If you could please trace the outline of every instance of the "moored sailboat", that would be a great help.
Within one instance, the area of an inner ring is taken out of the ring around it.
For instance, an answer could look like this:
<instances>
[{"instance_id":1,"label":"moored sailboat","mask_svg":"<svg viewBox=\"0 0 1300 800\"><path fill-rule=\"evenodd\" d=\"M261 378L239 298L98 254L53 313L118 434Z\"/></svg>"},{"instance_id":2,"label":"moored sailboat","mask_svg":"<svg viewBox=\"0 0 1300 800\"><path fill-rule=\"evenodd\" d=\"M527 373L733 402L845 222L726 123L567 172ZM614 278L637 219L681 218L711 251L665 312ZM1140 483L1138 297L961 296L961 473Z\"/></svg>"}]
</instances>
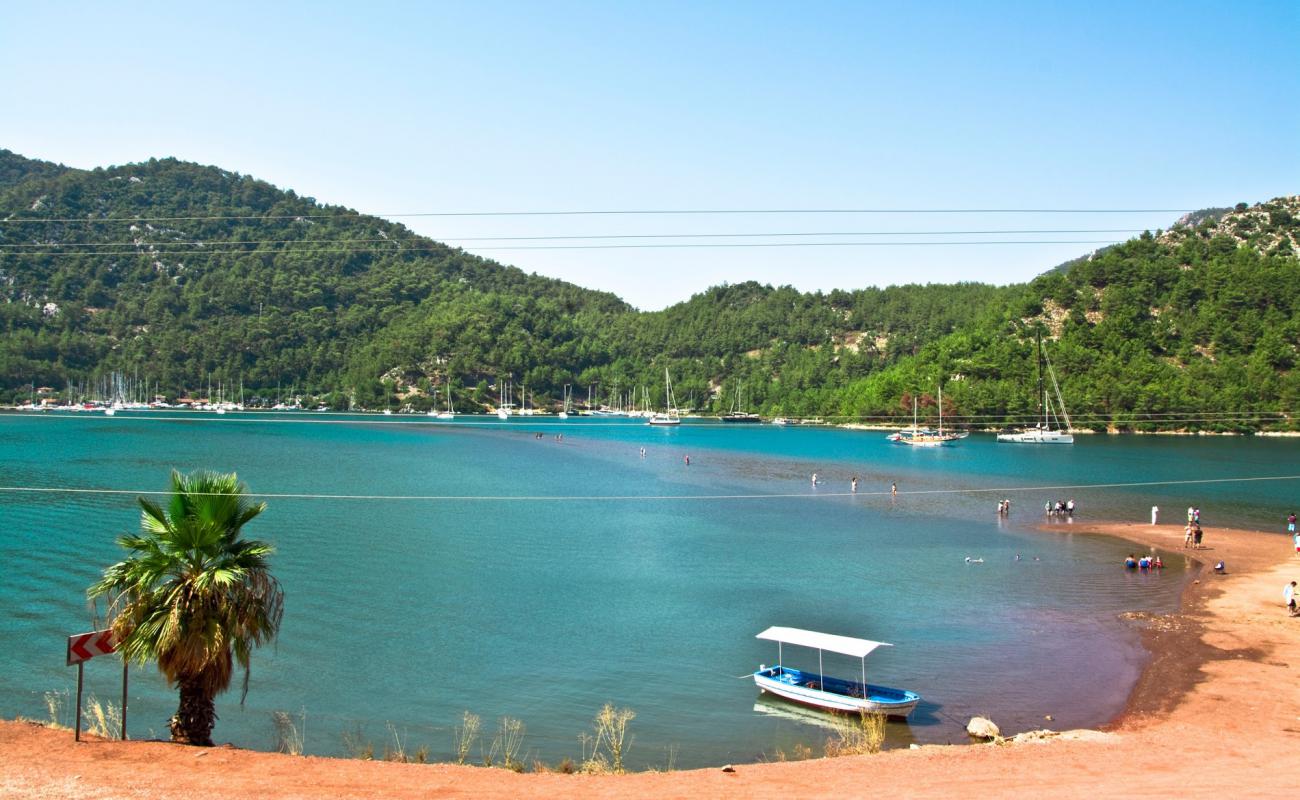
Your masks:
<instances>
[{"instance_id":1,"label":"moored sailboat","mask_svg":"<svg viewBox=\"0 0 1300 800\"><path fill-rule=\"evenodd\" d=\"M451 420L455 418L454 407L452 401L450 385L450 380L448 380L446 386L446 410L441 412L430 412L436 419L445 420Z\"/></svg>"},{"instance_id":2,"label":"moored sailboat","mask_svg":"<svg viewBox=\"0 0 1300 800\"><path fill-rule=\"evenodd\" d=\"M1036 338L1038 357L1038 379L1039 419L1034 427L1011 432L998 433L997 442L1043 444L1073 444L1072 428L1054 371L1043 350L1040 333ZM1054 408L1044 382L1044 365L1053 387L1056 398L1056 407ZM1064 429L1060 424L1063 418Z\"/></svg>"},{"instance_id":3,"label":"moored sailboat","mask_svg":"<svg viewBox=\"0 0 1300 800\"><path fill-rule=\"evenodd\" d=\"M661 413L657 412L651 413L647 420L647 424L657 426L673 426L682 424L673 394L669 372L665 367L665 411Z\"/></svg>"},{"instance_id":4,"label":"moored sailboat","mask_svg":"<svg viewBox=\"0 0 1300 800\"><path fill-rule=\"evenodd\" d=\"M742 394L743 382L737 382L735 398L731 410L726 414L720 417L721 421L725 423L747 423L752 424L761 422L761 418L759 414L742 411Z\"/></svg>"},{"instance_id":5,"label":"moored sailboat","mask_svg":"<svg viewBox=\"0 0 1300 800\"><path fill-rule=\"evenodd\" d=\"M942 384L938 388L938 403L939 417L938 430L920 429L917 423L917 401L914 396L914 419L912 428L896 432L887 437L890 441L915 447L935 447L948 445L967 436L966 432L951 431L945 432L943 428L943 415Z\"/></svg>"}]
</instances>

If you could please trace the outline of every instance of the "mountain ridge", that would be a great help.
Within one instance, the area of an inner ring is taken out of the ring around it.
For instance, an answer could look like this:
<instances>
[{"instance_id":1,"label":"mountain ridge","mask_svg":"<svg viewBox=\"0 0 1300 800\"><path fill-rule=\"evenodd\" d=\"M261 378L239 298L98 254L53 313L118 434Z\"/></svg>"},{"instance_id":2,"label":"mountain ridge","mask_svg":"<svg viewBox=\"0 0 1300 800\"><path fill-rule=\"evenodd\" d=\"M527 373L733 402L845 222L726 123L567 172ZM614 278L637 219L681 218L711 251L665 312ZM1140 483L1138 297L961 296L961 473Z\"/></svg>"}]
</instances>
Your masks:
<instances>
[{"instance_id":1,"label":"mountain ridge","mask_svg":"<svg viewBox=\"0 0 1300 800\"><path fill-rule=\"evenodd\" d=\"M1025 378L1018 361L1027 327L1042 323L1067 340L1108 328L1117 310L1150 295L1157 310L1168 303L1162 294L1183 280L1162 265L1170 257L1196 270L1210 269L1240 250L1256 254L1236 277L1250 285L1295 260L1296 198L1204 214L1072 262L1024 284L911 285L811 293L750 282L712 287L662 311L639 312L617 297L505 266L415 234L404 226L283 190L252 177L168 158L92 170L72 169L0 151L0 322L7 334L0 348L0 388L16 397L33 384L89 386L108 372L147 369L167 392L178 393L212 380L243 383L263 395L297 390L342 406L426 409L439 386L451 382L459 406L487 408L500 379L530 386L542 404L560 397L564 384L591 385L605 402L655 384L672 368L678 394L703 410L717 410L742 382L758 410L786 415L864 417L895 416L901 401L943 377L941 355L955 339L978 337L988 346L946 375L987 381L997 392L945 389L945 396L994 422L1025 413L1011 385ZM1258 314L1231 306L1222 343L1197 317L1175 312L1183 327L1164 331L1149 310L1131 334L1204 339L1186 347L1148 349L1144 356L1187 370L1188 353L1240 356L1230 334L1239 316L1247 341L1257 341ZM1295 321L1289 304L1272 296L1273 356L1290 380ZM1115 407L1112 397L1097 407L1113 420L1141 404L1141 393ZM1265 403L1277 408L1294 400L1269 390ZM1115 262L1142 266L1136 273L1111 268ZM1014 354L993 341L1017 342ZM1085 390L1083 404L1098 402Z\"/></svg>"}]
</instances>

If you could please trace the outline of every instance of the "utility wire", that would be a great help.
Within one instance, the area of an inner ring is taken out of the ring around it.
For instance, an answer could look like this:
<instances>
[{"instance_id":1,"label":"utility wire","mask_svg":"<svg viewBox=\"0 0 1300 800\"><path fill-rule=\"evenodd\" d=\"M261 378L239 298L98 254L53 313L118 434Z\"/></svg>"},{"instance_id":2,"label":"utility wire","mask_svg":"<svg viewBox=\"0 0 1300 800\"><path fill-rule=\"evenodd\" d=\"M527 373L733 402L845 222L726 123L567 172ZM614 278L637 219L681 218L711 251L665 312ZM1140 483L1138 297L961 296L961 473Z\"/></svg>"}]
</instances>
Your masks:
<instances>
[{"instance_id":1,"label":"utility wire","mask_svg":"<svg viewBox=\"0 0 1300 800\"><path fill-rule=\"evenodd\" d=\"M762 248L833 247L916 247L939 246L1077 244L1107 245L1118 244L1117 240L968 240L970 241L837 242L727 243L657 243L635 244L504 246L472 247L473 252L541 250L595 250L618 249ZM386 247L375 246L352 248L289 248L273 250L215 250L197 249L181 251L175 250L49 253L51 252L15 252L8 255L35 257L78 257L101 256L152 257L175 255L189 256L315 254L369 252L394 254L463 249L445 245Z\"/></svg>"},{"instance_id":2,"label":"utility wire","mask_svg":"<svg viewBox=\"0 0 1300 800\"><path fill-rule=\"evenodd\" d=\"M1008 230L993 230L801 232L642 234L449 237L436 235L422 237L442 242L491 241L622 240L631 239L769 238L791 237L858 236L880 236L999 235L1130 233L1140 233L1145 229L1048 229ZM347 239L341 242L317 242L302 239L284 240L197 240L106 242L61 242L0 244L0 249L19 249L89 247L102 248L107 247L142 248L191 246L202 247L208 244L226 246L237 245L332 244L400 244L405 240L389 238Z\"/></svg>"},{"instance_id":3,"label":"utility wire","mask_svg":"<svg viewBox=\"0 0 1300 800\"><path fill-rule=\"evenodd\" d=\"M148 222L240 220L292 220L349 217L402 218L429 217L523 217L548 216L721 215L765 215L784 214L799 215L822 214L1094 214L1187 213L1191 208L1131 208L1125 209L1065 208L826 208L822 209L650 209L628 210L547 210L374 213L368 214L352 211L328 213L274 215L222 215L55 218L0 218L0 224L35 224L68 223L102 224Z\"/></svg>"},{"instance_id":4,"label":"utility wire","mask_svg":"<svg viewBox=\"0 0 1300 800\"><path fill-rule=\"evenodd\" d=\"M684 495L405 495L250 492L247 496L268 499L348 500L479 502L559 502L698 501L763 500L784 499L809 500L831 498L892 496L892 490L874 492L821 492ZM1082 484L918 490L899 492L899 496L924 496L987 493L1010 494L1047 491L1074 491L1101 489L1300 480L1300 475L1264 476ZM76 487L0 486L0 492L23 493L107 495L172 496L174 491ZM222 493L196 493L191 494L216 496Z\"/></svg>"}]
</instances>

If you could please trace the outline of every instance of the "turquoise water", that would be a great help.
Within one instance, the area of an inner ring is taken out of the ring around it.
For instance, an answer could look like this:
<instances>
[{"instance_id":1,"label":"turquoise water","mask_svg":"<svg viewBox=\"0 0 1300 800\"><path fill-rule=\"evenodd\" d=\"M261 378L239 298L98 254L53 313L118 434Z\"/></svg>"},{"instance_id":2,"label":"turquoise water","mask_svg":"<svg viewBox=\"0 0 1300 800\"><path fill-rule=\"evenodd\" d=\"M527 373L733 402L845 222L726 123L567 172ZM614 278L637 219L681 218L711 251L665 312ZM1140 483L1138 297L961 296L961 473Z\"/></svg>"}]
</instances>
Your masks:
<instances>
[{"instance_id":1,"label":"turquoise water","mask_svg":"<svg viewBox=\"0 0 1300 800\"><path fill-rule=\"evenodd\" d=\"M753 638L769 624L803 627L892 642L867 660L869 680L921 692L925 700L908 725L891 725L891 743L959 741L970 714L990 714L1006 731L1040 727L1049 713L1058 727L1100 724L1118 713L1144 661L1138 632L1116 618L1124 610L1172 611L1187 569L1180 553L1166 553L1164 574L1136 575L1117 567L1131 546L1113 539L1073 536L1063 521L1050 533L1035 532L1045 500L1076 499L1079 519L1147 520L1153 502L1173 521L1193 502L1201 507L1211 547L1216 525L1279 529L1297 488L1296 481L1052 489L1027 488L1289 474L1298 447L1286 440L1081 437L1073 448L997 445L991 436L974 436L955 447L920 451L888 444L880 432L695 424L663 430L617 420L428 422L423 419L302 414L0 415L0 485L164 490L169 468L236 470L255 492L403 496L411 500L275 498L247 531L278 546L274 566L288 597L279 644L256 653L248 701L240 708L237 689L219 698L215 739L263 749L273 746L271 711L305 712L307 751L340 754L345 732L384 747L396 730L408 752L426 744L435 760L452 757L452 728L469 709L490 729L502 715L525 722L527 755L552 762L583 754L579 738L606 701L636 710L631 765L684 767L757 760L802 743L818 746L828 735L821 717L759 698L747 673L776 659L775 646ZM119 553L113 537L139 525L132 495L1 493L0 505L0 715L45 718L44 692L73 689L76 670L63 666L65 636L91 628L83 591ZM131 736L163 736L176 699L151 666L132 672ZM87 691L111 699L121 688L112 659L87 664ZM826 671L856 674L857 660L827 655ZM1009 521L994 513L1001 497L1014 500ZM787 651L788 664L816 668L815 652L801 660Z\"/></svg>"}]
</instances>

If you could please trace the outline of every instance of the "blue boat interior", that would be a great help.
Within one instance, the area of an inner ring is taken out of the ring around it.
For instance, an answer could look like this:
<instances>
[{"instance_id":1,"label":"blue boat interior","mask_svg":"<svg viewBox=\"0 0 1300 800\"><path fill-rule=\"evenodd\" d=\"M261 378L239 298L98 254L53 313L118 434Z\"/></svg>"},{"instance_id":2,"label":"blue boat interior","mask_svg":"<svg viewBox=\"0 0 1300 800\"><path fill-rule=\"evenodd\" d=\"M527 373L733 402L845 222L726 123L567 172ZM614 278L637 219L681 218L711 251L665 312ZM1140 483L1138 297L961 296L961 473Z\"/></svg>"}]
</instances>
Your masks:
<instances>
[{"instance_id":1,"label":"blue boat interior","mask_svg":"<svg viewBox=\"0 0 1300 800\"><path fill-rule=\"evenodd\" d=\"M776 665L759 671L755 674L792 686L799 686L849 697L860 698L865 697L873 702L885 704L916 702L920 696L914 692L869 684L864 684L831 676L824 676L792 668Z\"/></svg>"}]
</instances>

